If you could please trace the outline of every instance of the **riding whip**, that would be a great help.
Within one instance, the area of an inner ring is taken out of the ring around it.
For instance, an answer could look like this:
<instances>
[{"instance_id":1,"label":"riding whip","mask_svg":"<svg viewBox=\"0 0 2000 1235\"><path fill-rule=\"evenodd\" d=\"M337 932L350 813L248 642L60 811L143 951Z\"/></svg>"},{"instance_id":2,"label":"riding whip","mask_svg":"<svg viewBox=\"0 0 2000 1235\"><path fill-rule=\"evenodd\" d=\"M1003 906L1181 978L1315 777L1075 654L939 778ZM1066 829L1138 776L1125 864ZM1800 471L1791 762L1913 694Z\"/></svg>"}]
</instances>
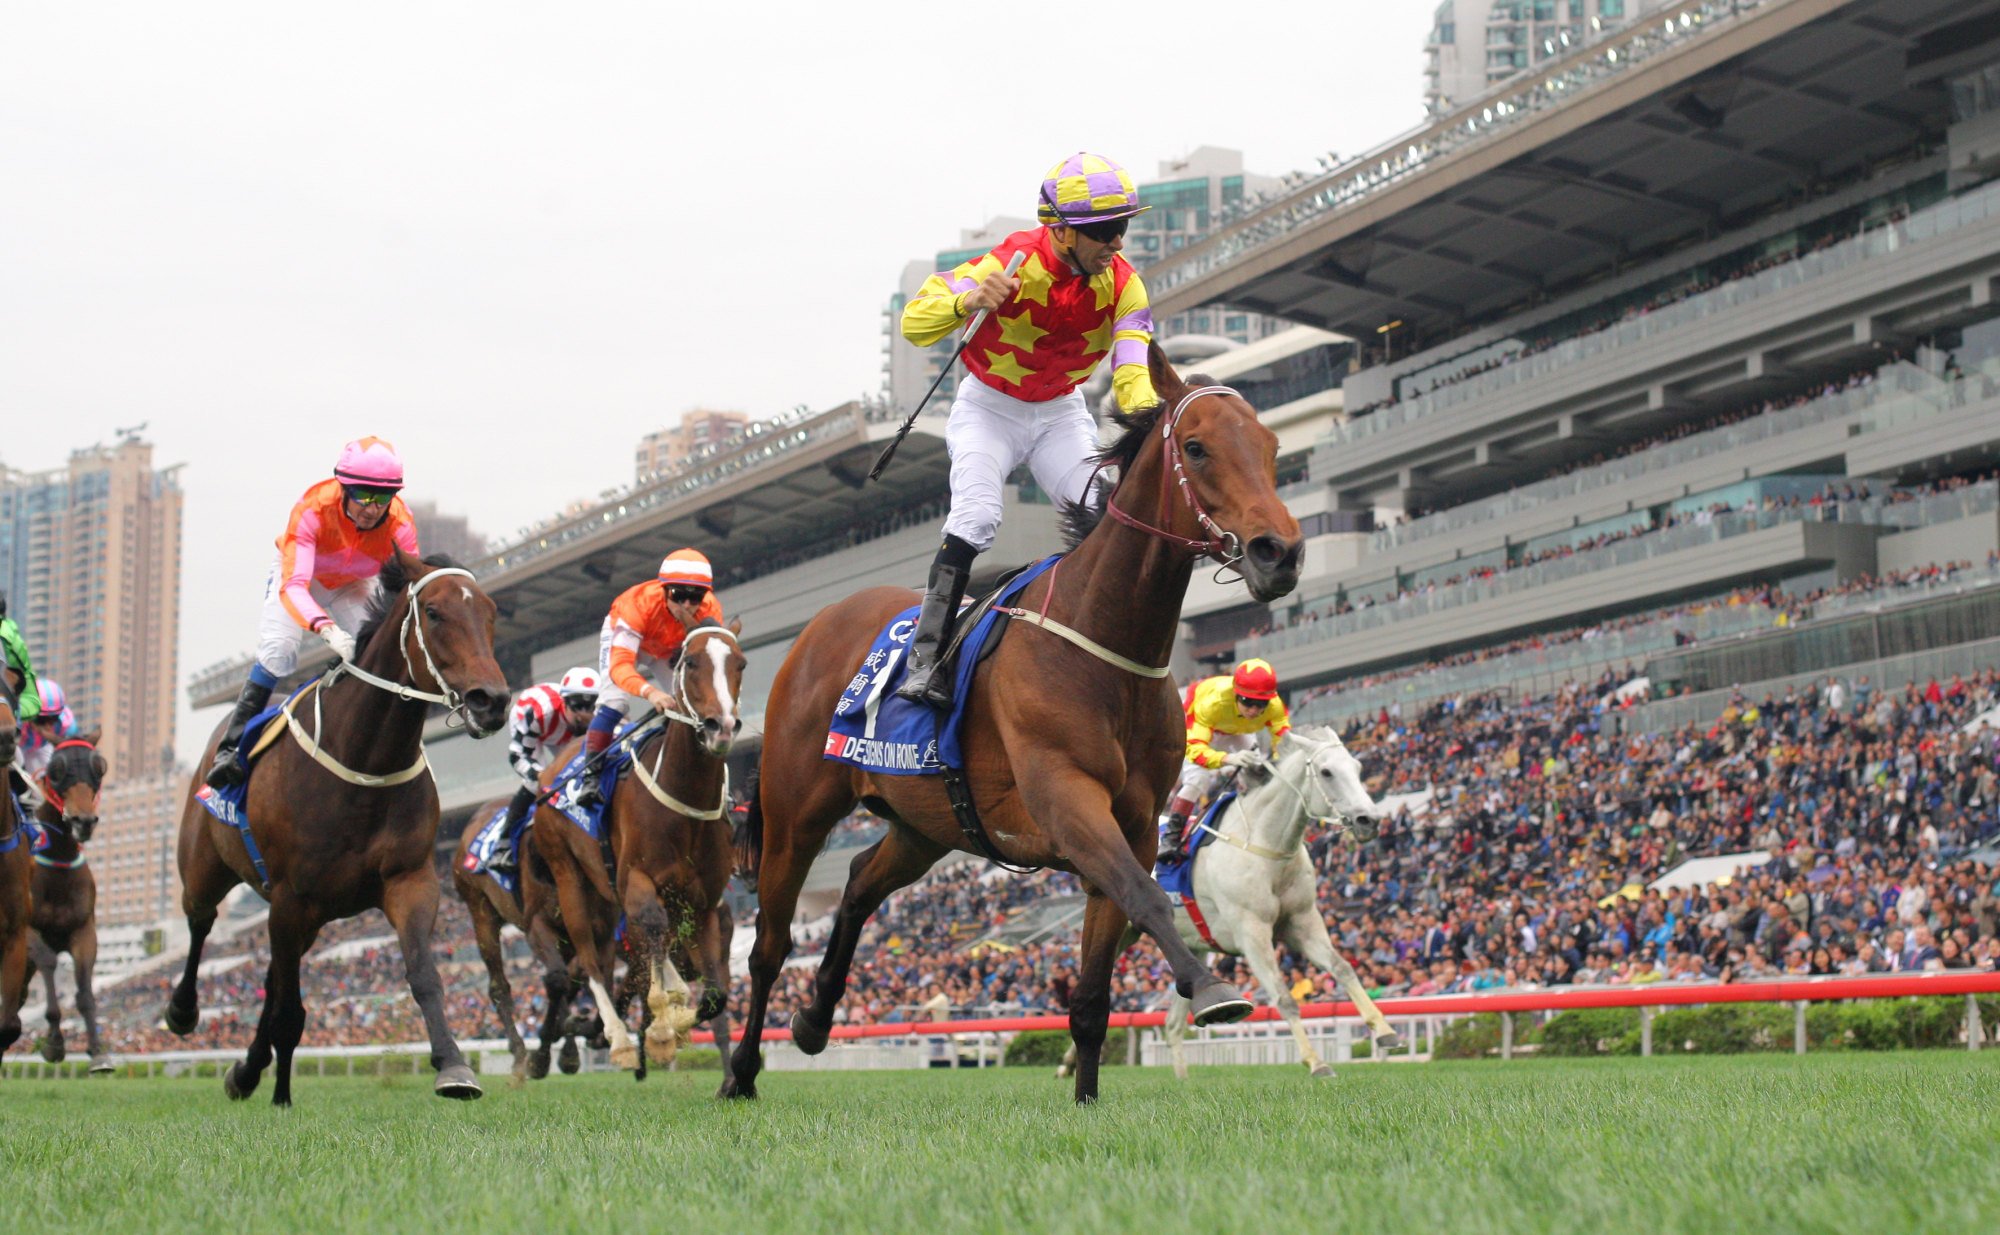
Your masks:
<instances>
[{"instance_id":1,"label":"riding whip","mask_svg":"<svg viewBox=\"0 0 2000 1235\"><path fill-rule=\"evenodd\" d=\"M879 457L868 475L869 480L878 479L913 426L915 421L948 374L952 371L972 337L981 326L991 310L982 308L971 319L960 335L958 346L949 362L940 371L916 408L909 414ZM1010 258L1003 272L1010 277L1016 273L1027 255L1025 250L1018 250Z\"/></svg>"}]
</instances>

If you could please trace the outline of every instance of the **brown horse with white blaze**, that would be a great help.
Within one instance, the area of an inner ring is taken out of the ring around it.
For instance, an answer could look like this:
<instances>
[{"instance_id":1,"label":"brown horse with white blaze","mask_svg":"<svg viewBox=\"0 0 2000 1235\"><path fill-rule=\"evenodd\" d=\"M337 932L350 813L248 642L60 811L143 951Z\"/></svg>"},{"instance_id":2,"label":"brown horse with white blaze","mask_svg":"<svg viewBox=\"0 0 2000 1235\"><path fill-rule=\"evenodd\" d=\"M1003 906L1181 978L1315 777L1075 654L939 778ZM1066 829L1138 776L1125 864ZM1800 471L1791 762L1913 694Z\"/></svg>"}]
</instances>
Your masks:
<instances>
[{"instance_id":1,"label":"brown horse with white blaze","mask_svg":"<svg viewBox=\"0 0 2000 1235\"><path fill-rule=\"evenodd\" d=\"M672 700L662 728L639 745L605 810L613 867L607 871L599 843L544 805L531 834L536 852L552 871L557 915L588 979L617 1064L645 1079L649 1052L669 1063L698 1019L710 1022L720 1044L728 1043L728 913L722 902L732 858L725 757L743 723L736 707L746 662L738 643L740 623L692 628L676 663ZM622 916L633 951L627 987L642 1007L640 1034L630 1035L611 993L617 924ZM542 884L523 885L530 918L546 914ZM698 973L702 984L698 1006L683 973ZM543 776L546 787L558 776L568 753Z\"/></svg>"},{"instance_id":2,"label":"brown horse with white blaze","mask_svg":"<svg viewBox=\"0 0 2000 1235\"><path fill-rule=\"evenodd\" d=\"M1182 382L1155 346L1148 360L1162 405L1119 420L1126 432L1101 458L1121 475L1069 513L1074 551L1024 590L1005 638L976 670L964 730L965 777L992 851L1010 863L1058 867L1081 875L1089 892L1070 1024L1078 1052L1075 1095L1080 1103L1097 1097L1099 1056L1109 1017L1112 968L1128 921L1155 938L1201 1025L1243 1018L1253 1009L1240 992L1207 969L1178 937L1171 903L1149 874L1157 817L1180 770L1185 731L1178 697L1166 669L1195 562L1209 557L1239 568L1258 600L1273 600L1295 587L1304 547L1298 525L1275 492L1276 439L1236 391ZM855 859L816 980L814 1000L792 1018L793 1041L810 1054L824 1048L863 924L888 895L920 878L944 853L983 849L957 822L941 777L879 776L823 758L829 719L878 631L916 599L907 590L878 587L830 607L812 620L794 644L771 689L750 842L761 896L745 1030L720 1094L753 1097L771 987L791 946L791 919L806 872L832 829L861 800L892 822L886 836Z\"/></svg>"},{"instance_id":3,"label":"brown horse with white blaze","mask_svg":"<svg viewBox=\"0 0 2000 1235\"><path fill-rule=\"evenodd\" d=\"M47 1030L41 1053L48 1062L61 1062L66 1055L56 974L60 954L69 953L75 966L76 1006L84 1021L91 1073L102 1075L114 1070L97 1022L93 977L98 944L95 922L95 878L81 850L93 834L99 818L99 799L109 766L97 749L99 731L56 743L40 781L44 800L34 814L48 836L47 848L33 856L33 906L30 957L45 986Z\"/></svg>"},{"instance_id":4,"label":"brown horse with white blaze","mask_svg":"<svg viewBox=\"0 0 2000 1235\"><path fill-rule=\"evenodd\" d=\"M20 1009L24 1001L29 975L29 940L32 911L32 869L30 848L16 796L11 766L18 750L19 722L6 682L0 680L0 1055L21 1036Z\"/></svg>"},{"instance_id":5,"label":"brown horse with white blaze","mask_svg":"<svg viewBox=\"0 0 2000 1235\"><path fill-rule=\"evenodd\" d=\"M486 737L504 726L511 695L491 649L497 609L469 573L443 559L397 555L384 566L374 610L359 635L357 655L295 701L293 714L272 721L290 730L251 768L244 811L268 875L270 962L264 1007L247 1057L227 1070L225 1088L231 1098L248 1098L275 1057L274 1105L290 1105L291 1059L306 1023L300 988L300 962L325 923L379 907L397 933L413 996L425 1019L440 1096L474 1098L482 1092L445 1022L442 987L431 946L441 887L433 861L440 801L423 755L422 736L429 704L438 702L464 718L474 737ZM202 947L224 896L237 884L264 881L239 832L213 817L197 799L198 780L184 803L178 854L191 940L185 971L163 1015L169 1029L185 1036L198 1023L197 980Z\"/></svg>"}]
</instances>

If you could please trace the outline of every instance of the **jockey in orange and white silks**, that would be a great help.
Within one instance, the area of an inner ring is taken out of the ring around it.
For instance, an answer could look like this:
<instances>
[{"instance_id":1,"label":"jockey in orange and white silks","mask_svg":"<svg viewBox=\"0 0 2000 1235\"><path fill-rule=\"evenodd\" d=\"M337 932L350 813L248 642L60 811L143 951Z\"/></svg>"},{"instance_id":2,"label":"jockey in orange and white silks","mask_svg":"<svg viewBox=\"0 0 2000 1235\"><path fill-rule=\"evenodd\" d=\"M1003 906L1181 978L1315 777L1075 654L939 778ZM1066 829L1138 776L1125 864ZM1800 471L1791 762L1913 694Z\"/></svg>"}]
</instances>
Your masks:
<instances>
[{"instance_id":1,"label":"jockey in orange and white silks","mask_svg":"<svg viewBox=\"0 0 2000 1235\"><path fill-rule=\"evenodd\" d=\"M297 668L299 644L308 630L319 635L343 661L355 654L354 636L366 614L377 575L393 553L419 553L415 522L398 495L404 484L403 462L389 441L373 436L350 442L342 449L332 477L309 488L294 506L283 533L276 539L277 557L269 577L260 624L257 655L205 780L220 789L243 779L234 755L244 727L267 703L274 685Z\"/></svg>"},{"instance_id":2,"label":"jockey in orange and white silks","mask_svg":"<svg viewBox=\"0 0 2000 1235\"><path fill-rule=\"evenodd\" d=\"M947 646L975 556L991 546L1002 515L1004 482L1024 462L1058 507L1084 499L1097 445L1096 423L1078 388L1108 358L1119 408L1130 411L1157 403L1146 358L1153 324L1145 285L1121 251L1129 219L1144 209L1128 171L1101 156L1079 152L1050 170L1041 185L1037 228L1010 235L986 255L930 277L903 311L901 330L908 341L925 348L943 340L982 310L993 310L962 352L968 373L957 389L946 430L952 500L912 643L901 696L942 706L950 701L949 675L934 675L938 654ZM1014 256L1025 255L1016 276L1005 271Z\"/></svg>"},{"instance_id":3,"label":"jockey in orange and white silks","mask_svg":"<svg viewBox=\"0 0 2000 1235\"><path fill-rule=\"evenodd\" d=\"M1186 764L1164 821L1158 861L1177 862L1188 818L1198 803L1215 790L1226 770L1259 760L1256 734L1269 733L1274 754L1278 743L1291 728L1285 703L1279 698L1275 671L1266 660L1252 659L1240 663L1230 675L1219 675L1191 684L1184 695L1186 722Z\"/></svg>"},{"instance_id":4,"label":"jockey in orange and white silks","mask_svg":"<svg viewBox=\"0 0 2000 1235\"><path fill-rule=\"evenodd\" d=\"M713 569L705 555L689 547L667 554L655 579L633 585L614 600L601 629L598 669L604 680L596 711L585 735L585 755L597 755L610 744L635 697L662 711L672 703L669 693L648 679L669 674L692 627L723 622L724 610L713 592ZM583 805L599 800L599 767L593 767L584 777L574 800Z\"/></svg>"}]
</instances>

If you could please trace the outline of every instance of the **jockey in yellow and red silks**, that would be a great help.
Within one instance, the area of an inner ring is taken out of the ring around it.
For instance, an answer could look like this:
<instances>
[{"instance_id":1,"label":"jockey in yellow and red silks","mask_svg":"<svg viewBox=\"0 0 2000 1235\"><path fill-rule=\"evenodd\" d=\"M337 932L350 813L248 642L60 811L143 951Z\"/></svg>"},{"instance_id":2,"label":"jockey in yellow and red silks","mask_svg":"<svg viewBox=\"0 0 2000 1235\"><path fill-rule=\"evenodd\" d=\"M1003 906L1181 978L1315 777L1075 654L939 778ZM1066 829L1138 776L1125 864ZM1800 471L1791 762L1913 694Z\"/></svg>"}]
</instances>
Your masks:
<instances>
[{"instance_id":1,"label":"jockey in yellow and red silks","mask_svg":"<svg viewBox=\"0 0 2000 1235\"><path fill-rule=\"evenodd\" d=\"M1084 499L1097 442L1096 424L1078 388L1108 357L1119 407L1128 412L1158 403L1146 362L1153 324L1145 284L1121 252L1128 220L1145 209L1126 169L1100 156L1080 152L1050 170L1041 187L1037 228L1010 235L987 254L929 278L903 311L902 334L920 348L938 343L982 310L993 310L962 353L969 373L958 385L945 436L951 459L951 505L912 642L907 676L898 694L942 706L950 701L949 675L934 675L938 654L948 644L975 555L991 546L1002 515L1004 480L1024 462L1058 507ZM1015 254L1025 254L1016 276L1004 273Z\"/></svg>"}]
</instances>

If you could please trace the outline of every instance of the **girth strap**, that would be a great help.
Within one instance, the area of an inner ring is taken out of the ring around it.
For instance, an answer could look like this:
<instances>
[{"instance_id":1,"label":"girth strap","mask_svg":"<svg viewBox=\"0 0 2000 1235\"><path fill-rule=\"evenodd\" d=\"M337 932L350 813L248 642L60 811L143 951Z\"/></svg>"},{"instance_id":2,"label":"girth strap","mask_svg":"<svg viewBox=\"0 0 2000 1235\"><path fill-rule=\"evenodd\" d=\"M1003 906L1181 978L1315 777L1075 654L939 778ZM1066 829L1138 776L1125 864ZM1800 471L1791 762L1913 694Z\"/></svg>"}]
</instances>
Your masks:
<instances>
[{"instance_id":1,"label":"girth strap","mask_svg":"<svg viewBox=\"0 0 2000 1235\"><path fill-rule=\"evenodd\" d=\"M947 797L961 831L975 850L1003 869L1016 873L1033 873L1044 868L1038 866L1023 866L1012 864L1000 855L987 832L977 812L969 785L962 769L947 766L942 769L942 778Z\"/></svg>"},{"instance_id":2,"label":"girth strap","mask_svg":"<svg viewBox=\"0 0 2000 1235\"><path fill-rule=\"evenodd\" d=\"M1171 669L1166 666L1155 667L1145 665L1112 651L1078 631L1044 614L1013 606L999 606L996 611L1037 626L1067 641L1103 661L1133 674L1152 679L1165 678Z\"/></svg>"}]
</instances>

